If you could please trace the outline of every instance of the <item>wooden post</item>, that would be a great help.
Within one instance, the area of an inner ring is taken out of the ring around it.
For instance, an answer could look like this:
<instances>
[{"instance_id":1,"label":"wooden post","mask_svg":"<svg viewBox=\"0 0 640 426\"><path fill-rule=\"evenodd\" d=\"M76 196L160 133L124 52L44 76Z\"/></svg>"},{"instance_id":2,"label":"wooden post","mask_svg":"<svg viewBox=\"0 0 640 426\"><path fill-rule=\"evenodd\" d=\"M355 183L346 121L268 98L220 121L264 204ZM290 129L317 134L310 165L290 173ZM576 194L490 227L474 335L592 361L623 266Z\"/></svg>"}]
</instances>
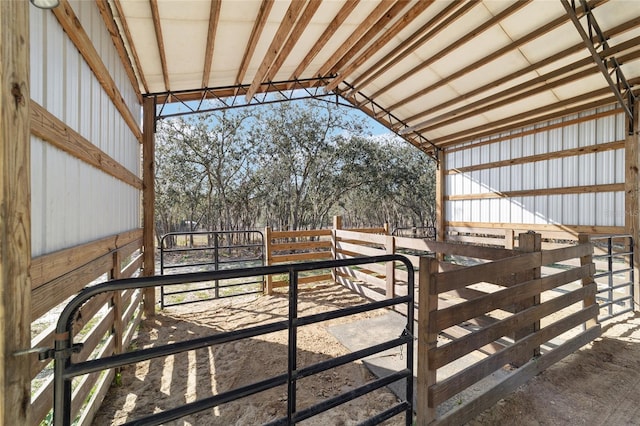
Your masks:
<instances>
[{"instance_id":1,"label":"wooden post","mask_svg":"<svg viewBox=\"0 0 640 426\"><path fill-rule=\"evenodd\" d=\"M266 226L264 233L264 246L265 266L271 265L272 263L271 230L270 226ZM273 292L273 278L271 275L267 275L266 277L264 293L267 295L271 295Z\"/></svg>"},{"instance_id":2,"label":"wooden post","mask_svg":"<svg viewBox=\"0 0 640 426\"><path fill-rule=\"evenodd\" d=\"M0 424L15 425L31 424L30 417L31 398L30 393L30 356L15 354L31 347L30 325L31 321L31 282L29 272L31 260L30 151L30 147L29 36L29 1L0 1L0 8L0 283L1 287L0 296L0 388L2 392L0 399Z\"/></svg>"},{"instance_id":3,"label":"wooden post","mask_svg":"<svg viewBox=\"0 0 640 426\"><path fill-rule=\"evenodd\" d=\"M333 225L331 235L331 252L333 260L338 259L338 251L337 244L338 244L336 231L342 229L342 216L333 216ZM337 272L336 268L332 268L332 278L335 284L338 282L337 277Z\"/></svg>"},{"instance_id":4,"label":"wooden post","mask_svg":"<svg viewBox=\"0 0 640 426\"><path fill-rule=\"evenodd\" d=\"M514 242L515 238L513 229L505 229L505 248L508 249L514 249Z\"/></svg>"},{"instance_id":5,"label":"wooden post","mask_svg":"<svg viewBox=\"0 0 640 426\"><path fill-rule=\"evenodd\" d=\"M155 103L153 98L148 97L144 99L143 104L143 243L144 247L143 258L144 263L143 270L143 276L149 277L155 275L154 205L155 201L154 174L155 165L155 140L154 136L155 116ZM144 306L144 313L147 318L151 317L155 315L155 287L145 289L143 294Z\"/></svg>"},{"instance_id":6,"label":"wooden post","mask_svg":"<svg viewBox=\"0 0 640 426\"><path fill-rule=\"evenodd\" d=\"M122 353L123 349L123 335L124 333L122 317L123 313L122 304L122 291L114 291L112 297L111 303L113 308L114 316L112 331L114 338L114 354ZM122 258L120 251L115 251L113 254L113 268L111 272L111 279L116 280L122 278L121 269Z\"/></svg>"},{"instance_id":7,"label":"wooden post","mask_svg":"<svg viewBox=\"0 0 640 426\"><path fill-rule=\"evenodd\" d=\"M640 141L640 137L638 134L638 129L640 117L640 102L637 102L634 109L636 115L635 120L635 128L633 134L627 136L625 146L625 232L633 237L634 266L634 312L640 304L640 215L639 182L640 176L639 172L640 166L640 151L639 147ZM627 118L627 128L629 127Z\"/></svg>"},{"instance_id":8,"label":"wooden post","mask_svg":"<svg viewBox=\"0 0 640 426\"><path fill-rule=\"evenodd\" d=\"M446 164L444 151L437 151L438 163L436 171L436 182L435 195L436 217L435 223L436 237L436 241L445 241L445 204L444 200L445 192L445 177L446 179L445 170Z\"/></svg>"},{"instance_id":9,"label":"wooden post","mask_svg":"<svg viewBox=\"0 0 640 426\"><path fill-rule=\"evenodd\" d=\"M593 246L590 252L587 256L580 257L580 262L581 266L588 265L593 263ZM593 296L586 297L583 302L583 308L597 304L596 303L596 295L591 295ZM579 244L591 244L589 235L582 233L578 235L578 240ZM582 279L582 285L585 286L590 284L594 282L593 272L588 275L589 276ZM597 317L586 322L586 327L590 328L597 325Z\"/></svg>"},{"instance_id":10,"label":"wooden post","mask_svg":"<svg viewBox=\"0 0 640 426\"><path fill-rule=\"evenodd\" d=\"M541 252L541 234L530 231L530 232L519 234L519 250L523 252ZM518 340L523 338L530 334L540 330L540 321L538 320L532 324L516 331L514 335L514 340ZM522 282L541 278L541 266L536 266L517 275ZM514 366L520 366L528 362L531 358L540 355L540 347L535 347L533 353L520 353L514 357ZM517 312L540 304L541 300L540 293L529 299L519 302Z\"/></svg>"},{"instance_id":11,"label":"wooden post","mask_svg":"<svg viewBox=\"0 0 640 426\"><path fill-rule=\"evenodd\" d=\"M395 261L386 262L386 297L390 299L391 298L395 297ZM385 249L386 247L386 254L395 254L395 237L388 235L386 238Z\"/></svg>"},{"instance_id":12,"label":"wooden post","mask_svg":"<svg viewBox=\"0 0 640 426\"><path fill-rule=\"evenodd\" d=\"M429 351L437 347L437 331L430 330L429 322L431 313L437 310L438 295L435 291L435 275L438 269L438 261L428 257L421 257L419 261L418 311L418 351L417 392L416 401L417 425L424 426L436 419L436 407L429 403L429 388L435 384L437 370L430 368L428 357Z\"/></svg>"}]
</instances>

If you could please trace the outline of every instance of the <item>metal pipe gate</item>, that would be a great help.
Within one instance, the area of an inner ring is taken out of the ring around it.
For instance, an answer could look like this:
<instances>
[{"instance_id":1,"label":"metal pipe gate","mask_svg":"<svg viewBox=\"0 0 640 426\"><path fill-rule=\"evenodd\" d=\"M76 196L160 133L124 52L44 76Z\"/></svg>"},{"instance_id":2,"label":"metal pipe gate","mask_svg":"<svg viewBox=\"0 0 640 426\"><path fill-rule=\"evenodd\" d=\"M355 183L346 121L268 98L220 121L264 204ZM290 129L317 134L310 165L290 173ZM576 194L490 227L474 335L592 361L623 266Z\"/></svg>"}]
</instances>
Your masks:
<instances>
[{"instance_id":1,"label":"metal pipe gate","mask_svg":"<svg viewBox=\"0 0 640 426\"><path fill-rule=\"evenodd\" d=\"M267 266L242 269L115 280L84 289L65 307L59 318L56 329L55 347L47 352L55 359L54 374L54 426L71 426L71 403L72 381L77 376L119 367L138 362L283 330L288 330L288 358L287 373L132 421L126 425L155 425L167 422L281 385L287 385L287 416L268 423L274 425L291 425L394 382L404 380L406 385L406 398L387 410L366 421L365 424L376 424L405 412L406 425L411 426L413 418L414 270L410 261L400 254L311 262L296 264ZM73 343L73 325L76 314L84 303L100 293L137 288L178 285L183 283L276 274L289 274L289 312L287 320L163 345L81 362L73 362L71 355L81 349L81 344ZM303 317L298 317L298 277L300 272L321 269L343 267L391 261L404 263L408 277L408 295ZM297 328L302 326L392 306L406 303L407 320L405 329L397 338L351 353L301 368L297 367ZM296 405L296 380L325 371L398 346L406 346L406 368L370 382L360 387L299 411Z\"/></svg>"},{"instance_id":2,"label":"metal pipe gate","mask_svg":"<svg viewBox=\"0 0 640 426\"><path fill-rule=\"evenodd\" d=\"M227 230L225 231L205 231L173 232L163 235L160 242L160 274L164 275L169 271L195 267L199 270L213 270L245 268L259 266L263 266L265 262L265 251L264 236L262 232L257 230ZM166 290L164 286L160 286L160 300L161 308L228 297L241 296L253 294L262 294L264 290L264 278L255 276L243 279L237 282L227 282L221 283L219 279L213 280L213 286L209 285L192 289ZM181 236L193 242L194 238L201 237L206 237L206 244L198 243L192 246L174 247L167 243ZM209 295L208 290L213 290L213 297L201 297L197 300L185 301L176 301L174 296L206 291ZM181 255L181 260L177 263L169 262L171 253ZM187 256L195 254L199 255L197 260L189 261Z\"/></svg>"}]
</instances>

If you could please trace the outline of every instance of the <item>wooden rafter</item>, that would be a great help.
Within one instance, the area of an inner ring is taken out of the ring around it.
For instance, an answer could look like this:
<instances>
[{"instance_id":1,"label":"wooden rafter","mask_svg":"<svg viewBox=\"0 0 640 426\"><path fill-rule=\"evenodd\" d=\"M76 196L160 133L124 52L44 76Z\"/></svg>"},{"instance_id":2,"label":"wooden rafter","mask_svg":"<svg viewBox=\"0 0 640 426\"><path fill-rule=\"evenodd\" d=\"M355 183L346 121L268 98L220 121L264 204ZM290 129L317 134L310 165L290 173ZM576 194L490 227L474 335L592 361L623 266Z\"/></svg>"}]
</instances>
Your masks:
<instances>
[{"instance_id":1,"label":"wooden rafter","mask_svg":"<svg viewBox=\"0 0 640 426\"><path fill-rule=\"evenodd\" d=\"M286 59L293 50L295 45L304 31L305 31L309 23L321 4L323 0L310 0L303 12L279 53L268 71L264 80L268 81L272 81L278 71Z\"/></svg>"},{"instance_id":2,"label":"wooden rafter","mask_svg":"<svg viewBox=\"0 0 640 426\"><path fill-rule=\"evenodd\" d=\"M592 58L585 58L542 75L513 87L508 88L498 93L493 94L454 110L449 111L431 119L413 126L418 132L427 132L459 120L462 120L478 113L478 108L482 108L482 111L492 110L551 89L600 72L599 68L593 66ZM640 37L636 37L613 48L607 49L601 53L605 56L612 55L632 49L633 50L619 58L622 63L640 58L640 49L636 49L640 42Z\"/></svg>"},{"instance_id":3,"label":"wooden rafter","mask_svg":"<svg viewBox=\"0 0 640 426\"><path fill-rule=\"evenodd\" d=\"M471 2L463 3L454 2L448 5L431 19L417 31L404 41L405 47L399 52L395 50L389 53L372 66L360 74L352 83L355 89L351 92L360 90L413 52L419 47L435 36L440 31L429 31L445 19L446 21L438 28L441 30L454 21L459 16L465 13L465 10L475 5Z\"/></svg>"},{"instance_id":4,"label":"wooden rafter","mask_svg":"<svg viewBox=\"0 0 640 426\"><path fill-rule=\"evenodd\" d=\"M123 12L120 0L112 0L112 4L114 5L119 18L121 27L124 34L124 40L133 59L138 78L145 92L148 93L149 89L144 72L141 66L141 62L137 53L137 51L133 42L127 21Z\"/></svg>"},{"instance_id":5,"label":"wooden rafter","mask_svg":"<svg viewBox=\"0 0 640 426\"><path fill-rule=\"evenodd\" d=\"M330 74L341 74L342 71L351 60L358 55L358 53L374 40L378 39L378 35L395 19L400 16L405 7L410 3L408 0L398 0L378 21L373 24L363 36L351 48L333 67ZM334 87L338 86L336 83Z\"/></svg>"},{"instance_id":6,"label":"wooden rafter","mask_svg":"<svg viewBox=\"0 0 640 426\"><path fill-rule=\"evenodd\" d=\"M359 56L355 59L351 61L345 69L339 71L339 75L326 87L326 91L332 91L343 81L348 77L359 67L367 61L374 55L384 46L388 43L400 32L432 4L434 0L424 0L417 3L398 20L379 38L374 42Z\"/></svg>"},{"instance_id":7,"label":"wooden rafter","mask_svg":"<svg viewBox=\"0 0 640 426\"><path fill-rule=\"evenodd\" d=\"M335 33L339 29L341 25L356 7L361 0L346 0L345 3L337 14L311 49L297 67L288 80L295 80L304 72L311 62L324 47L329 40Z\"/></svg>"},{"instance_id":8,"label":"wooden rafter","mask_svg":"<svg viewBox=\"0 0 640 426\"><path fill-rule=\"evenodd\" d=\"M318 70L314 75L319 75L324 76L328 75L338 61L353 47L370 28L382 16L393 6L393 2L389 0L382 0L375 8L358 26L350 36L346 40Z\"/></svg>"},{"instance_id":9,"label":"wooden rafter","mask_svg":"<svg viewBox=\"0 0 640 426\"><path fill-rule=\"evenodd\" d=\"M454 80L462 77L512 51L548 33L552 30L568 21L568 17L562 16L525 35L500 49L448 76L444 77L437 82L429 86L414 93L390 106L389 108L393 110L413 101ZM411 121L420 117L426 116L428 114L419 113L409 118L407 121ZM560 59L570 52L568 48L561 54L553 56ZM539 67L544 66L540 61L540 65L535 67L531 66L526 68L527 72L532 71ZM609 0L595 0L590 3L593 5L604 3ZM486 87L498 85L492 82ZM503 80L508 82L508 79Z\"/></svg>"},{"instance_id":10,"label":"wooden rafter","mask_svg":"<svg viewBox=\"0 0 640 426\"><path fill-rule=\"evenodd\" d=\"M298 19L305 5L306 1L293 1L289 7L263 59L245 96L247 101L252 98L264 81L264 78L275 59L282 49L286 39L295 23Z\"/></svg>"},{"instance_id":11,"label":"wooden rafter","mask_svg":"<svg viewBox=\"0 0 640 426\"><path fill-rule=\"evenodd\" d=\"M202 87L209 87L209 80L213 57L215 42L215 36L218 24L222 0L212 0L211 4L208 29L207 42L205 53L204 67L202 81Z\"/></svg>"},{"instance_id":12,"label":"wooden rafter","mask_svg":"<svg viewBox=\"0 0 640 426\"><path fill-rule=\"evenodd\" d=\"M91 41L87 33L83 29L68 0L61 0L59 7L52 10L54 14L61 25L83 57L107 94L129 127L136 138L141 141L142 135L136 119L131 112L125 102L108 70Z\"/></svg>"},{"instance_id":13,"label":"wooden rafter","mask_svg":"<svg viewBox=\"0 0 640 426\"><path fill-rule=\"evenodd\" d=\"M401 83L413 75L426 68L430 65L438 60L443 58L450 52L456 49L490 28L496 25L506 18L531 2L532 0L518 1L480 25L470 31L462 37L442 49L438 52L403 74L384 87L371 96L375 98L388 91L393 87Z\"/></svg>"},{"instance_id":14,"label":"wooden rafter","mask_svg":"<svg viewBox=\"0 0 640 426\"><path fill-rule=\"evenodd\" d=\"M472 128L466 129L438 138L431 140L436 144L441 147L451 146L499 133L505 131L559 118L568 115L586 110L595 108L612 103L616 100L610 93L609 88L607 87L573 97L550 105L546 105L537 109L531 110L478 126ZM629 82L636 85L640 79L636 79Z\"/></svg>"},{"instance_id":15,"label":"wooden rafter","mask_svg":"<svg viewBox=\"0 0 640 426\"><path fill-rule=\"evenodd\" d=\"M139 103L142 103L142 98L138 82L131 62L125 46L114 20L113 14L106 0L96 0L96 4L99 10L104 23L110 35L119 57L124 67L132 87L136 94Z\"/></svg>"},{"instance_id":16,"label":"wooden rafter","mask_svg":"<svg viewBox=\"0 0 640 426\"><path fill-rule=\"evenodd\" d=\"M262 2L252 30L246 50L238 70L235 83L238 85L242 83L254 52L261 35L274 2L274 0L263 0Z\"/></svg>"},{"instance_id":17,"label":"wooden rafter","mask_svg":"<svg viewBox=\"0 0 640 426\"><path fill-rule=\"evenodd\" d=\"M169 76L166 57L166 53L165 49L160 20L158 5L158 0L149 0L150 7L152 16L159 54L162 68L165 90L170 92Z\"/></svg>"}]
</instances>

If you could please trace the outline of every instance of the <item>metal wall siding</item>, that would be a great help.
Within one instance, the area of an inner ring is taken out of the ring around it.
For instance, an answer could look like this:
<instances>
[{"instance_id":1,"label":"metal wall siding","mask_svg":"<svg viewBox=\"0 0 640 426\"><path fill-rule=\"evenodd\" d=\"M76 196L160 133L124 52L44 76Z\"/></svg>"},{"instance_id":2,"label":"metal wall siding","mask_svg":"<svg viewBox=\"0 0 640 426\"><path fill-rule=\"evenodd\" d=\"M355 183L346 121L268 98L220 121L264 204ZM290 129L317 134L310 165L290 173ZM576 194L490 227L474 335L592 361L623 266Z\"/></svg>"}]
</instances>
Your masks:
<instances>
[{"instance_id":1,"label":"metal wall siding","mask_svg":"<svg viewBox=\"0 0 640 426\"><path fill-rule=\"evenodd\" d=\"M624 182L624 149L559 158L552 157L547 160L456 174L447 176L445 187L446 194L460 196L494 192L521 191L580 186L604 185ZM599 226L624 226L624 191L617 192L541 195L535 195L509 198L461 200L448 201L446 216L449 221L532 224L557 224ZM485 145L463 149L445 156L450 169L513 159L624 140L626 136L624 115L618 114L547 130L527 135L522 135L527 129L513 130L512 138ZM566 122L598 112L610 111L615 105L570 116L537 127Z\"/></svg>"},{"instance_id":2,"label":"metal wall siding","mask_svg":"<svg viewBox=\"0 0 640 426\"><path fill-rule=\"evenodd\" d=\"M32 256L38 256L139 227L140 223L140 191L33 136L31 136L31 148ZM31 59L31 97L63 122L135 174L140 175L140 146L127 124L102 88L99 82L51 12L30 7ZM72 1L71 4L134 116L140 117L140 106L94 2Z\"/></svg>"},{"instance_id":3,"label":"metal wall siding","mask_svg":"<svg viewBox=\"0 0 640 426\"><path fill-rule=\"evenodd\" d=\"M29 7L30 35L31 40L30 53L30 97L42 106L43 102L44 91L43 87L44 81L44 73L41 65L44 54L44 45L43 41L46 30L45 23L45 11L34 7Z\"/></svg>"}]
</instances>

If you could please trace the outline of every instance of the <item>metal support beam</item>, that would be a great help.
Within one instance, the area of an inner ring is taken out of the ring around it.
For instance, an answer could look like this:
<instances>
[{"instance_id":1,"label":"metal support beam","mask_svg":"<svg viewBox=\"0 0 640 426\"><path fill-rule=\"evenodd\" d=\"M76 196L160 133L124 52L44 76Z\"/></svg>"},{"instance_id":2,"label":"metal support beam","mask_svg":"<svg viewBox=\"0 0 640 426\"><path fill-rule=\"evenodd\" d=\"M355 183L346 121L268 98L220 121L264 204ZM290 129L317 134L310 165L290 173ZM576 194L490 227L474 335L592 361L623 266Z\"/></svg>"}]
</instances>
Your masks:
<instances>
[{"instance_id":1,"label":"metal support beam","mask_svg":"<svg viewBox=\"0 0 640 426\"><path fill-rule=\"evenodd\" d=\"M249 88L248 84L203 89L196 91L177 91L158 93L147 95L154 98L158 108L156 112L156 120L199 113L205 113L245 107L308 99L318 99L344 106L352 107L351 104L340 102L340 98L334 93L328 93L322 88L328 82L330 77L322 77L318 78L266 83L262 85L260 92L253 95L249 101L244 98ZM169 103L179 103L184 111L174 111L169 112L166 108Z\"/></svg>"},{"instance_id":2,"label":"metal support beam","mask_svg":"<svg viewBox=\"0 0 640 426\"><path fill-rule=\"evenodd\" d=\"M571 4L566 0L560 0L594 60L627 116L629 125L628 132L631 136L635 131L634 108L636 98L631 87L626 79L618 62L615 57L606 58L601 56L601 52L598 52L598 48L604 50L609 48L607 41L600 28L593 13L592 9L585 0L580 0L582 6L587 19L587 25L588 35L581 24L577 14L575 0L571 0ZM598 47L593 42L594 36L598 41ZM613 80L612 73L616 75L616 81Z\"/></svg>"},{"instance_id":3,"label":"metal support beam","mask_svg":"<svg viewBox=\"0 0 640 426\"><path fill-rule=\"evenodd\" d=\"M357 91L354 86L346 82L341 83L347 86L347 90L337 93L350 93L349 97L345 99L377 121L387 127L394 133L420 149L428 153L437 163L439 157L437 152L441 149L420 133L415 131L404 121L400 119L389 111L361 92Z\"/></svg>"}]
</instances>

